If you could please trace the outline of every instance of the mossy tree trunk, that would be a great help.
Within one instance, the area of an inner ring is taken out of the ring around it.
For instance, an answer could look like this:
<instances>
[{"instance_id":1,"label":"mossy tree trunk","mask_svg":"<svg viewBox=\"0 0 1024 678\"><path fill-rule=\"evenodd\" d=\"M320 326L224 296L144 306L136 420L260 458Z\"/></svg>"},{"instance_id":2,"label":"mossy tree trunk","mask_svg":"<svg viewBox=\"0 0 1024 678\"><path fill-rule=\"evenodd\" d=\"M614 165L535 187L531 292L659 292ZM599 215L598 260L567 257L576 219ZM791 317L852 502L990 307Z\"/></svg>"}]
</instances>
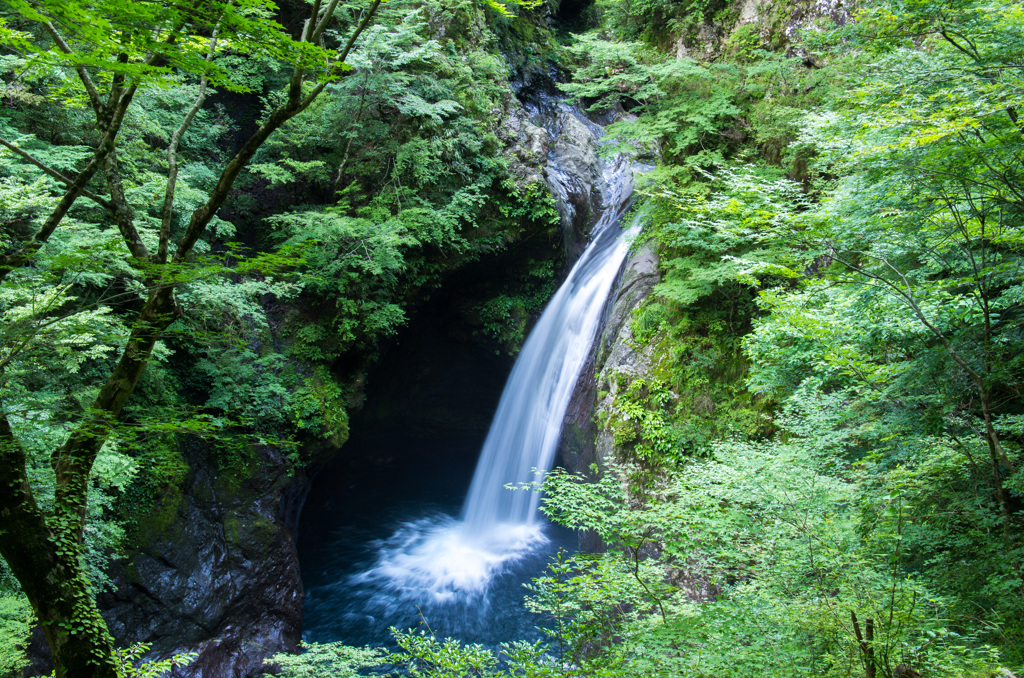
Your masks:
<instances>
[{"instance_id":1,"label":"mossy tree trunk","mask_svg":"<svg viewBox=\"0 0 1024 678\"><path fill-rule=\"evenodd\" d=\"M74 527L82 522L78 516L59 513L48 516L40 509L29 487L24 451L13 437L7 416L0 415L0 477L3 483L0 493L0 551L30 602L50 647L57 675L90 678L116 678L112 641L97 608L79 563L80 541Z\"/></svg>"}]
</instances>

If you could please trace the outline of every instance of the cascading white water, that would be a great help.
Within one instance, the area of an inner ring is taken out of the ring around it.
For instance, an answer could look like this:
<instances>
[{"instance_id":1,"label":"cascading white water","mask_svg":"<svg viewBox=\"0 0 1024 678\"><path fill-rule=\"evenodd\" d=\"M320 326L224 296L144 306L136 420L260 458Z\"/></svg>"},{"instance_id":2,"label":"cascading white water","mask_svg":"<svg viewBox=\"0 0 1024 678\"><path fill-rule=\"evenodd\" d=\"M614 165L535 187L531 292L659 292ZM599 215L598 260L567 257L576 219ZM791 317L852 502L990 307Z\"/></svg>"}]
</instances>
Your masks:
<instances>
[{"instance_id":1,"label":"cascading white water","mask_svg":"<svg viewBox=\"0 0 1024 678\"><path fill-rule=\"evenodd\" d=\"M561 432L563 419L580 372L591 350L606 300L628 249L628 243L618 227L625 206L620 203L616 209L607 211L594 228L592 241L547 306L523 347L507 382L481 454L463 511L463 519L469 534L481 539L520 526L532 526L536 521L539 496L536 492L510 491L505 486L510 483L526 483L540 479L540 474L550 469ZM617 187L631 186L621 166L617 166Z\"/></svg>"},{"instance_id":2,"label":"cascading white water","mask_svg":"<svg viewBox=\"0 0 1024 678\"><path fill-rule=\"evenodd\" d=\"M530 483L551 466L559 440L563 419L579 374L590 353L608 297L629 247L629 236L639 230L639 219L624 233L620 226L632 193L632 167L622 159L603 165L602 192L607 209L591 230L591 241L547 306L522 349L504 389L459 520L446 516L428 517L404 524L391 538L377 544L377 560L371 568L355 576L349 582L367 595L364 613L373 618L386 617L412 605L431 618L460 616L463 624L481 619L487 607L487 590L495 577L548 542L537 516L539 496L537 492L508 490L505 486Z\"/></svg>"}]
</instances>

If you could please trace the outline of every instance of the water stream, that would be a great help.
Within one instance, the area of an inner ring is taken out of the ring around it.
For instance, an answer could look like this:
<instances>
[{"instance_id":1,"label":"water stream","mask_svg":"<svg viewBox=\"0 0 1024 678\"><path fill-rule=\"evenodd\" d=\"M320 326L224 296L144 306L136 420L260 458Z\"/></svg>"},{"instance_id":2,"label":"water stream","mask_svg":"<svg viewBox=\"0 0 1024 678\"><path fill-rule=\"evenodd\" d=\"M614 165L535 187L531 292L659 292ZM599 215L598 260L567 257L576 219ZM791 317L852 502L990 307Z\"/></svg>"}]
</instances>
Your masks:
<instances>
[{"instance_id":1,"label":"water stream","mask_svg":"<svg viewBox=\"0 0 1024 678\"><path fill-rule=\"evenodd\" d=\"M533 623L521 610L522 583L538 573L557 547L571 543L571 534L551 528L538 514L539 493L506 488L534 483L553 463L565 413L580 372L591 351L607 300L628 250L629 235L640 229L636 222L623 231L622 222L632 194L632 168L622 160L602 163L601 192L605 209L591 229L591 241L545 309L525 343L506 382L460 512L453 511L453 502L420 504L389 530L389 536L367 540L361 561L347 563L345 574L336 580L307 586L307 640L345 639L350 642L384 642L389 626L409 627L425 620L436 634L487 643L533 635ZM574 180L554 163L548 165L555 183ZM564 107L558 115L579 114Z\"/></svg>"}]
</instances>

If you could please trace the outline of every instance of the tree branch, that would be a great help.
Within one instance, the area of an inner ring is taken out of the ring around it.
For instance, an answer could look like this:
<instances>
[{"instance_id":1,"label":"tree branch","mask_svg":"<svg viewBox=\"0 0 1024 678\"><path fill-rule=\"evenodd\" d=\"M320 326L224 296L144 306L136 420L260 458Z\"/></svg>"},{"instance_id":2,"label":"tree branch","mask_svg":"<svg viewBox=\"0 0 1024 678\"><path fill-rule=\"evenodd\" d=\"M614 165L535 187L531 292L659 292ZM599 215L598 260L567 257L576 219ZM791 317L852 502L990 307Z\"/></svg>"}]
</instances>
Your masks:
<instances>
[{"instance_id":1,"label":"tree branch","mask_svg":"<svg viewBox=\"0 0 1024 678\"><path fill-rule=\"evenodd\" d=\"M1012 473L1016 472L1016 465L1011 462L1002 446L992 421L990 390L983 375L972 367L959 353L942 331L929 320L920 307L915 298L912 287L906 277L885 258L864 254L880 261L898 276L906 287L905 291L884 276L873 274L851 262L846 261L841 258L835 248L831 247L833 259L850 269L884 286L901 298L916 317L940 342L954 362L964 370L974 383L981 401L983 418L986 425L986 437L991 449L993 461L999 460ZM1004 512L1006 508L1003 500L998 468L994 468Z\"/></svg>"},{"instance_id":2,"label":"tree branch","mask_svg":"<svg viewBox=\"0 0 1024 678\"><path fill-rule=\"evenodd\" d=\"M141 261L146 261L150 259L150 254L135 226L135 217L134 212L125 194L120 174L116 150L114 148L105 159L105 173L114 208L112 212L114 220L125 244L132 256Z\"/></svg>"},{"instance_id":3,"label":"tree branch","mask_svg":"<svg viewBox=\"0 0 1024 678\"><path fill-rule=\"evenodd\" d=\"M168 254L173 207L178 172L177 155L177 149L182 137L192 122L205 100L209 80L205 76L200 80L199 94L182 121L171 137L167 151L167 158L169 170L162 213L157 258L158 263L166 263ZM218 30L215 26L212 32L206 62L211 61L215 52Z\"/></svg>"},{"instance_id":4,"label":"tree branch","mask_svg":"<svg viewBox=\"0 0 1024 678\"><path fill-rule=\"evenodd\" d=\"M27 456L14 435L0 400L0 526L0 553L31 603L51 650L56 675L61 678L76 676L117 676L113 658L113 642L108 632L97 634L90 643L77 642L74 632L65 623L70 619L84 626L101 626L103 621L79 567L80 547L77 542L65 539L52 528L61 520L47 519L33 495L27 474Z\"/></svg>"},{"instance_id":5,"label":"tree branch","mask_svg":"<svg viewBox=\"0 0 1024 678\"><path fill-rule=\"evenodd\" d=\"M349 54L360 34L365 30L381 3L381 0L375 0L359 25L348 41L339 57L338 63L340 64L345 62Z\"/></svg>"},{"instance_id":6,"label":"tree branch","mask_svg":"<svg viewBox=\"0 0 1024 678\"><path fill-rule=\"evenodd\" d=\"M144 262L150 259L151 255L141 238L135 225L135 214L124 192L116 156L116 151L112 150L105 163L105 172L113 206L113 216L127 248L136 259ZM123 115L137 90L138 85L137 81L126 88L122 87L123 77L119 74L115 76L104 113L112 116ZM155 65L163 56L154 52L148 55L144 61L147 66ZM164 44L171 46L177 41L177 31L181 28L180 24L168 37ZM97 114L97 126L103 129L105 122L103 115ZM126 63L127 55L123 54L118 56L118 63Z\"/></svg>"},{"instance_id":7,"label":"tree branch","mask_svg":"<svg viewBox=\"0 0 1024 678\"><path fill-rule=\"evenodd\" d=\"M316 44L319 40L333 15L339 0L329 0L327 7L326 7L322 18L318 19L320 1L318 0L312 14L311 12L312 25L315 26L309 39L310 44ZM375 11L374 7L371 12Z\"/></svg>"},{"instance_id":8,"label":"tree branch","mask_svg":"<svg viewBox=\"0 0 1024 678\"><path fill-rule=\"evenodd\" d=\"M92 405L88 417L50 457L56 476L55 504L66 522L62 529L65 534L80 538L84 524L85 502L89 473L99 451L109 436L111 427L134 390L147 365L155 345L164 331L179 314L174 298L175 283L167 282L156 286L139 315L117 363ZM312 99L291 101L275 110L235 155L222 172L217 185L205 204L193 212L189 225L172 259L173 264L183 263L213 216L226 199L234 180L268 137L285 122L308 106ZM381 2L377 0L351 38L345 51L346 55Z\"/></svg>"},{"instance_id":9,"label":"tree branch","mask_svg":"<svg viewBox=\"0 0 1024 678\"><path fill-rule=\"evenodd\" d=\"M303 99L291 99L291 83L288 102L271 113L268 118L246 142L223 170L216 186L205 204L196 209L172 259L172 263L178 264L183 263L217 211L226 199L237 176L247 164L270 135L286 122L306 109L325 88L327 81L323 80ZM344 62L359 36L367 28L382 0L375 0L363 19L354 31L338 59L339 66ZM301 81L302 69L297 66L292 79L292 84L298 79L297 91L301 94Z\"/></svg>"},{"instance_id":10,"label":"tree branch","mask_svg":"<svg viewBox=\"0 0 1024 678\"><path fill-rule=\"evenodd\" d=\"M100 96L88 72L83 65L79 64L74 67L86 90L88 96L97 118L101 117L104 107ZM68 55L75 54L68 44L57 31L51 21L47 21L42 24L62 53Z\"/></svg>"},{"instance_id":11,"label":"tree branch","mask_svg":"<svg viewBox=\"0 0 1024 678\"><path fill-rule=\"evenodd\" d=\"M35 158L20 148L1 138L0 139L0 144L26 161L40 169L48 175L70 187L74 184L74 180L64 175ZM113 205L107 200L83 188L81 194L97 203L106 209L113 210Z\"/></svg>"},{"instance_id":12,"label":"tree branch","mask_svg":"<svg viewBox=\"0 0 1024 678\"><path fill-rule=\"evenodd\" d=\"M980 61L980 57L974 44L968 39L963 36L957 36L964 40L970 47L970 49L965 48L950 36L950 32L945 26L939 29L939 34L950 44L959 51L973 60L978 64Z\"/></svg>"},{"instance_id":13,"label":"tree branch","mask_svg":"<svg viewBox=\"0 0 1024 678\"><path fill-rule=\"evenodd\" d=\"M10 271L27 264L35 253L44 245L77 199L81 195L89 181L106 157L114 149L114 141L122 123L127 104L115 116L102 138L88 165L78 174L68 190L34 236L18 250L10 254L0 257L0 283L4 280Z\"/></svg>"}]
</instances>

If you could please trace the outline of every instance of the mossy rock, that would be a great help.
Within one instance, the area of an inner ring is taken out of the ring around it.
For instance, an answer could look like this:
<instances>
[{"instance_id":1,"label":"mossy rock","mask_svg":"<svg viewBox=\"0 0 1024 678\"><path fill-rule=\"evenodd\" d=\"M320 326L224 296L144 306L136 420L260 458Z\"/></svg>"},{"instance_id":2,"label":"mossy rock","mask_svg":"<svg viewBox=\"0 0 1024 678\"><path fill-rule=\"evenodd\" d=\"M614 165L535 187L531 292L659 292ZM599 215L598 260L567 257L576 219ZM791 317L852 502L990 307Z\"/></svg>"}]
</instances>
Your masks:
<instances>
[{"instance_id":1,"label":"mossy rock","mask_svg":"<svg viewBox=\"0 0 1024 678\"><path fill-rule=\"evenodd\" d=\"M180 531L179 512L184 499L184 495L179 485L166 485L158 497L153 502L146 511L135 516L135 526L136 538L132 541L144 548L157 539L173 539L176 532Z\"/></svg>"}]
</instances>

